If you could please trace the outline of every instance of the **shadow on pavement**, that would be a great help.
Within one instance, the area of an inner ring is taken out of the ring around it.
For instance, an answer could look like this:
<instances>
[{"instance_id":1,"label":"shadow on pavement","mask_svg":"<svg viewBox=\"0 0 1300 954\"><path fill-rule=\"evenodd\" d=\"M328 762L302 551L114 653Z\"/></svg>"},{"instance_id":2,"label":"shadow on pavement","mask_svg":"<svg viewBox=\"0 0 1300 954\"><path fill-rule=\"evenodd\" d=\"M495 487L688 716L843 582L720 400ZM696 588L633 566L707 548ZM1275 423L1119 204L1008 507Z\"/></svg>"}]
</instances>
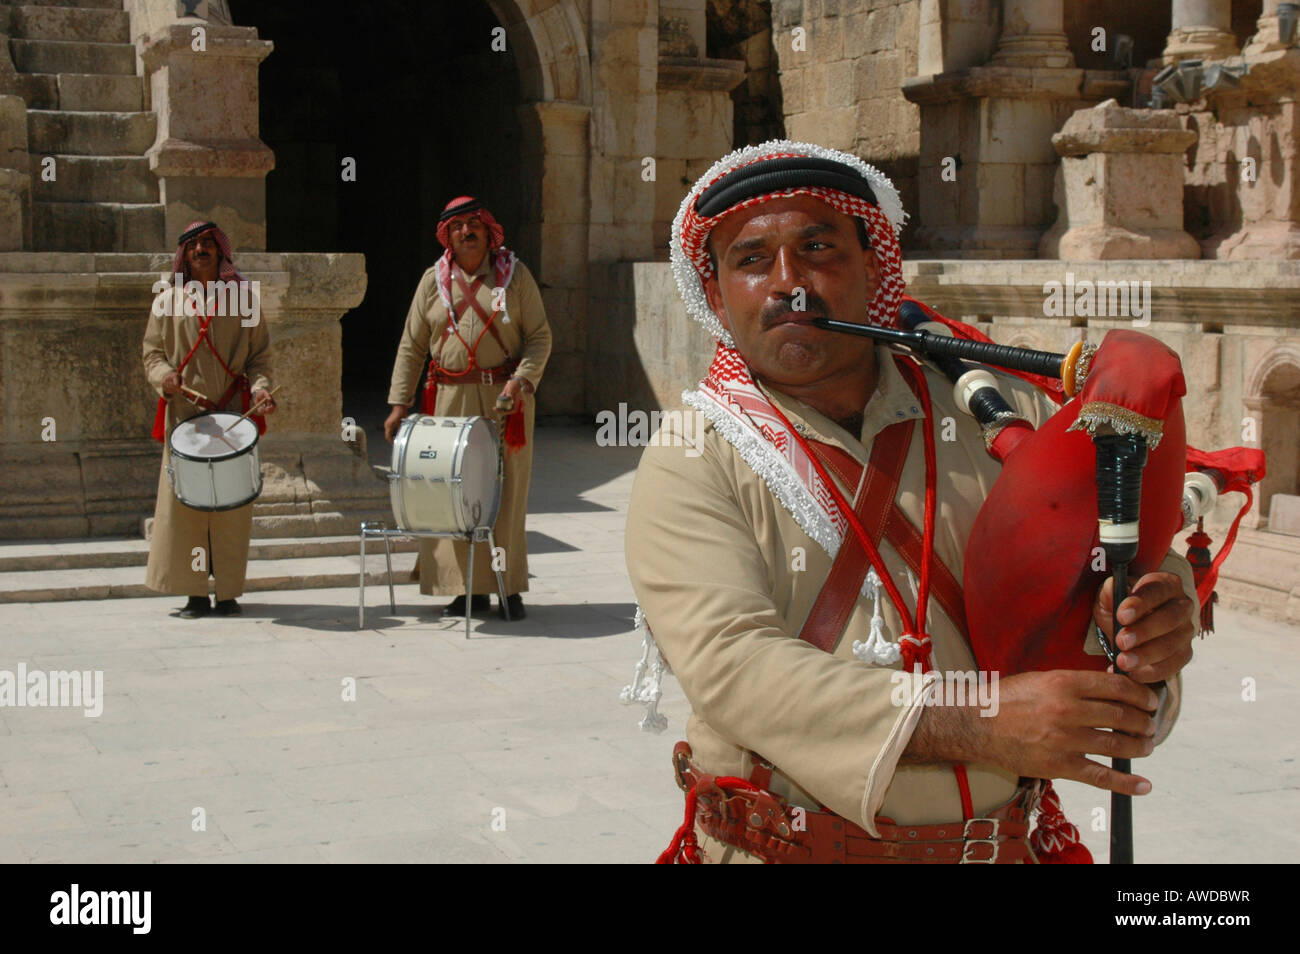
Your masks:
<instances>
[{"instance_id":1,"label":"shadow on pavement","mask_svg":"<svg viewBox=\"0 0 1300 954\"><path fill-rule=\"evenodd\" d=\"M305 604L293 606L289 616L284 605L243 603L243 618L265 619L281 626L327 632L363 634L373 630L392 630L411 625L433 626L450 633L463 634L463 617L440 618L440 605L398 603L395 615L385 599L377 604L368 603L365 610L365 626L359 630L355 604L346 607L339 604ZM634 603L590 603L563 605L539 605L526 602L526 619L507 622L498 616L494 601L493 610L475 614L471 637L533 637L575 639L596 638L632 631L635 608Z\"/></svg>"},{"instance_id":2,"label":"shadow on pavement","mask_svg":"<svg viewBox=\"0 0 1300 954\"><path fill-rule=\"evenodd\" d=\"M635 607L634 603L590 603L563 605L539 605L526 603L525 607L528 615L524 620L507 622L496 615L495 609L487 618L477 617L471 637L524 637L535 636L549 638L576 639L593 638L625 633L632 630Z\"/></svg>"}]
</instances>

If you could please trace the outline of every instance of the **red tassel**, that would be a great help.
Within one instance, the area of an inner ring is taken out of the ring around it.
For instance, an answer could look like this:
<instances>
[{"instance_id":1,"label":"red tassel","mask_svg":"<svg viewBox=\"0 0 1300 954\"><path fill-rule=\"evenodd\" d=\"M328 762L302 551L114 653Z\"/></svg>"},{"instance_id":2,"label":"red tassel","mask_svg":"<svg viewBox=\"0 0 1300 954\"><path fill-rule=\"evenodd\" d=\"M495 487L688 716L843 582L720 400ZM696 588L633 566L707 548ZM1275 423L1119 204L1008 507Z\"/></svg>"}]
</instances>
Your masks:
<instances>
[{"instance_id":1,"label":"red tassel","mask_svg":"<svg viewBox=\"0 0 1300 954\"><path fill-rule=\"evenodd\" d=\"M159 397L151 435L154 439L160 442L165 442L166 435L165 424L166 418L167 400L163 397Z\"/></svg>"},{"instance_id":2,"label":"red tassel","mask_svg":"<svg viewBox=\"0 0 1300 954\"><path fill-rule=\"evenodd\" d=\"M1077 827L1070 823L1066 818L1054 789L1048 780L1043 791L1039 806L1040 810L1037 825L1030 838L1030 844L1040 864L1093 864L1093 859L1088 849L1082 844Z\"/></svg>"},{"instance_id":3,"label":"red tassel","mask_svg":"<svg viewBox=\"0 0 1300 954\"><path fill-rule=\"evenodd\" d=\"M1214 630L1213 610L1213 606L1219 599L1216 591L1212 591L1209 597L1202 605L1200 615L1200 631L1202 635L1213 634Z\"/></svg>"},{"instance_id":4,"label":"red tassel","mask_svg":"<svg viewBox=\"0 0 1300 954\"><path fill-rule=\"evenodd\" d=\"M1072 844L1065 847L1055 852L1050 852L1043 856L1039 856L1039 862L1043 864L1092 864L1094 861L1088 849L1081 844Z\"/></svg>"},{"instance_id":5,"label":"red tassel","mask_svg":"<svg viewBox=\"0 0 1300 954\"><path fill-rule=\"evenodd\" d=\"M434 369L430 368L428 378L425 386L423 398L422 412L427 415L434 415L436 404L437 382Z\"/></svg>"},{"instance_id":6,"label":"red tassel","mask_svg":"<svg viewBox=\"0 0 1300 954\"><path fill-rule=\"evenodd\" d=\"M522 393L516 403L515 409L507 416L504 429L504 439L507 450L512 453L518 451L526 445L526 431L524 411L524 404L525 398Z\"/></svg>"}]
</instances>

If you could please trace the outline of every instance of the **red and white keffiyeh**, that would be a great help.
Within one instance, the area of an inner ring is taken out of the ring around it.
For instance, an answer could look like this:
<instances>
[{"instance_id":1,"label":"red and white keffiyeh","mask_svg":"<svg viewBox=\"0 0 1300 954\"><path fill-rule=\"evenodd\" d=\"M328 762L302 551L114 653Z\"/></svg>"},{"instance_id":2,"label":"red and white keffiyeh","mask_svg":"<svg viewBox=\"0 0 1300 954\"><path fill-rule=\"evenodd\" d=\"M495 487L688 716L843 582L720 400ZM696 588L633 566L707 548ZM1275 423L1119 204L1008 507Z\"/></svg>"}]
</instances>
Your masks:
<instances>
[{"instance_id":1,"label":"red and white keffiyeh","mask_svg":"<svg viewBox=\"0 0 1300 954\"><path fill-rule=\"evenodd\" d=\"M190 223L178 239L178 246L174 256L172 274L183 274L185 282L191 279L185 257L190 243L201 235L211 233L220 251L219 280L241 282L245 280L234 267L231 244L225 232L214 223L200 220Z\"/></svg>"},{"instance_id":2,"label":"red and white keffiyeh","mask_svg":"<svg viewBox=\"0 0 1300 954\"><path fill-rule=\"evenodd\" d=\"M855 156L811 144L777 140L735 151L714 164L691 188L672 224L671 264L688 313L720 341L713 362L697 390L683 392L683 401L706 416L722 436L731 443L811 538L833 557L848 526L809 458L775 408L758 387L734 341L708 305L703 282L713 275L707 244L708 234L729 214L773 199L797 195L813 195L842 213L863 219L876 257L881 283L866 308L867 324L897 328L897 313L905 286L901 271L901 254L897 234L905 219L898 193L887 177ZM700 216L696 205L704 191L740 169L770 160L801 156L837 162L868 182L877 203L833 188L787 183L775 191L747 198L712 216Z\"/></svg>"},{"instance_id":3,"label":"red and white keffiyeh","mask_svg":"<svg viewBox=\"0 0 1300 954\"><path fill-rule=\"evenodd\" d=\"M470 196L460 196L450 201L441 213L436 234L445 251L436 264L436 281L439 295L447 309L451 326L457 327L451 296L453 254L450 241L449 228L451 219L457 216L470 213L476 213L488 230L488 246L495 287L505 289L512 278L517 259L512 251L504 247L504 229L480 200ZM503 295L501 302L501 321L508 323L510 319Z\"/></svg>"}]
</instances>

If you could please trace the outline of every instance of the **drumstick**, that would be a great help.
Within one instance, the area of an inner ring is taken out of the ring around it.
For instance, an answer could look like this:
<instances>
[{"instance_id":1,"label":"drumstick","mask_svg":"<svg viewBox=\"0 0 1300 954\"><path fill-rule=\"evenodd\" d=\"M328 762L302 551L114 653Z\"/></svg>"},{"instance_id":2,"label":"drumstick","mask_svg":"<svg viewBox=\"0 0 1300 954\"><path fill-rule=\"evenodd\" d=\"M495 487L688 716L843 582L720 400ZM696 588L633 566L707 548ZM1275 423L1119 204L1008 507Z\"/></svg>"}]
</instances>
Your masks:
<instances>
[{"instance_id":1,"label":"drumstick","mask_svg":"<svg viewBox=\"0 0 1300 954\"><path fill-rule=\"evenodd\" d=\"M201 399L209 403L213 403L206 396L201 393L182 384L181 383L180 389L188 395Z\"/></svg>"},{"instance_id":2,"label":"drumstick","mask_svg":"<svg viewBox=\"0 0 1300 954\"><path fill-rule=\"evenodd\" d=\"M243 414L240 418L225 429L222 433L227 433L250 415L256 412L256 410L268 401L283 385L278 385L268 393L267 396L260 401Z\"/></svg>"}]
</instances>

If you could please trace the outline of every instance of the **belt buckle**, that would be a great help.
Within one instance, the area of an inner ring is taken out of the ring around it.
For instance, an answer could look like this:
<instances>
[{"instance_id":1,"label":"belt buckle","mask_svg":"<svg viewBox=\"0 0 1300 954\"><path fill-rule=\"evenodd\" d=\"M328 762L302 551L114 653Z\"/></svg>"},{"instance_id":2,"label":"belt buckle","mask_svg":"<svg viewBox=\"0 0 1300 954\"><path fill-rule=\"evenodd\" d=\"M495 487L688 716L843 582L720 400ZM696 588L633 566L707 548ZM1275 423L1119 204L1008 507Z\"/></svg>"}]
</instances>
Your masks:
<instances>
[{"instance_id":1,"label":"belt buckle","mask_svg":"<svg viewBox=\"0 0 1300 954\"><path fill-rule=\"evenodd\" d=\"M495 373L491 370L480 370L481 384L487 386L494 385L493 375Z\"/></svg>"},{"instance_id":2,"label":"belt buckle","mask_svg":"<svg viewBox=\"0 0 1300 954\"><path fill-rule=\"evenodd\" d=\"M993 818L973 818L966 821L963 830L963 839L964 843L962 856L959 863L963 864L974 863L995 863L999 852L1000 846L998 838L1000 827L1000 820ZM971 837L971 824L982 823L989 823L992 827L987 837L981 838ZM987 858L976 858L971 855L972 847L981 844L988 844L991 848L991 855Z\"/></svg>"}]
</instances>

